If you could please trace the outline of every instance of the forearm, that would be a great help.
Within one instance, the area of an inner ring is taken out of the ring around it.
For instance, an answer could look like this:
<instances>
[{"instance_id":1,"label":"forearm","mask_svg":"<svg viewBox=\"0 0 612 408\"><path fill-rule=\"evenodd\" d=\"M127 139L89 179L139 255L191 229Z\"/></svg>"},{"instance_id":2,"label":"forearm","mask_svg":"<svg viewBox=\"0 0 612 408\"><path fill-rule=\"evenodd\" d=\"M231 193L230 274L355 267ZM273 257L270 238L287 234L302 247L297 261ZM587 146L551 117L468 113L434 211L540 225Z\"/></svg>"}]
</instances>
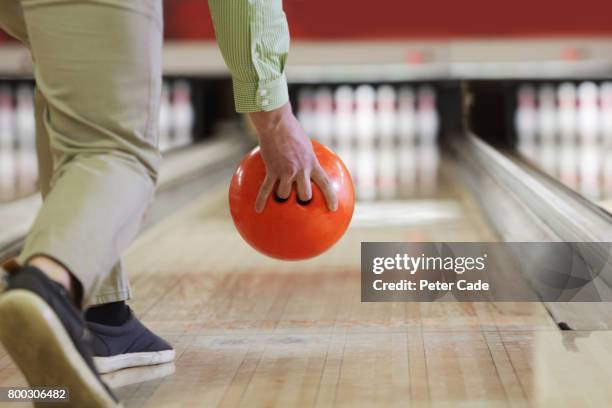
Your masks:
<instances>
[{"instance_id":1,"label":"forearm","mask_svg":"<svg viewBox=\"0 0 612 408\"><path fill-rule=\"evenodd\" d=\"M288 103L287 85L284 71L289 48L289 33L286 18L282 8L282 0L208 0L217 38L224 59L232 74L236 111L243 112L273 111Z\"/></svg>"},{"instance_id":2,"label":"forearm","mask_svg":"<svg viewBox=\"0 0 612 408\"><path fill-rule=\"evenodd\" d=\"M250 112L249 116L260 138L269 137L278 133L277 130L285 121L293 119L291 107L289 103L286 103L279 108L270 111Z\"/></svg>"}]
</instances>

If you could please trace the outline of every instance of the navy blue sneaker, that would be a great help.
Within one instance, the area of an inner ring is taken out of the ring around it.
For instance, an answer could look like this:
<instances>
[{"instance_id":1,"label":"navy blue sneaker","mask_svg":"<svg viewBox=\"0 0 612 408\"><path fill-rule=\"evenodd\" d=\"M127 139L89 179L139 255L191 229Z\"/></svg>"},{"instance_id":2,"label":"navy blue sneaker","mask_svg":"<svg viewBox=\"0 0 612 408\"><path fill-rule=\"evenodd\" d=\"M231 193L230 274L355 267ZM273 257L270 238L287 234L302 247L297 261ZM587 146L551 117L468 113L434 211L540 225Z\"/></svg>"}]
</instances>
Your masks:
<instances>
[{"instance_id":1,"label":"navy blue sneaker","mask_svg":"<svg viewBox=\"0 0 612 408\"><path fill-rule=\"evenodd\" d=\"M93 338L94 362L99 372L103 374L126 368L167 363L173 361L175 357L175 351L171 345L145 327L134 315L130 309L130 317L123 325L113 326L90 322L86 323Z\"/></svg>"},{"instance_id":2,"label":"navy blue sneaker","mask_svg":"<svg viewBox=\"0 0 612 408\"><path fill-rule=\"evenodd\" d=\"M33 267L27 267L17 271L8 278L8 287L6 292L0 295L0 340L29 383L33 387L60 387L69 389L69 402L61 406L103 408L120 406L117 399L100 378L93 363L91 338L80 312L74 305L64 287L47 277L43 272Z\"/></svg>"}]
</instances>

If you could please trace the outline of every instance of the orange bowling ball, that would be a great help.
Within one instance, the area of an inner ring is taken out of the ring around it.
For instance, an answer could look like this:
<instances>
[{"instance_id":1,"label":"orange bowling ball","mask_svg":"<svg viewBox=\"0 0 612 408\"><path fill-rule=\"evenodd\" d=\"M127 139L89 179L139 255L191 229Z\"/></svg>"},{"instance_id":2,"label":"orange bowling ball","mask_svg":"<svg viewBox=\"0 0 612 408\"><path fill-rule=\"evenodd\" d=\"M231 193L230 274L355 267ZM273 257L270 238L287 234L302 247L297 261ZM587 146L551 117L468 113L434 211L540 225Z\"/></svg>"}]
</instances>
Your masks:
<instances>
[{"instance_id":1,"label":"orange bowling ball","mask_svg":"<svg viewBox=\"0 0 612 408\"><path fill-rule=\"evenodd\" d=\"M333 151L316 141L312 141L314 151L322 167L328 176L338 198L338 208L334 213L328 210L323 194L313 181L312 186L312 200L305 204L298 203L295 185L287 201L281 202L276 199L273 192L269 198L262 213L256 213L255 208L256 197L266 175L265 166L258 146L245 156L236 171L230 184L229 197L230 212L236 227L242 237L255 249L266 255L283 260L299 260L314 257L324 252L336 243L345 232L351 220L354 208L354 190L351 177L345 165Z\"/></svg>"}]
</instances>

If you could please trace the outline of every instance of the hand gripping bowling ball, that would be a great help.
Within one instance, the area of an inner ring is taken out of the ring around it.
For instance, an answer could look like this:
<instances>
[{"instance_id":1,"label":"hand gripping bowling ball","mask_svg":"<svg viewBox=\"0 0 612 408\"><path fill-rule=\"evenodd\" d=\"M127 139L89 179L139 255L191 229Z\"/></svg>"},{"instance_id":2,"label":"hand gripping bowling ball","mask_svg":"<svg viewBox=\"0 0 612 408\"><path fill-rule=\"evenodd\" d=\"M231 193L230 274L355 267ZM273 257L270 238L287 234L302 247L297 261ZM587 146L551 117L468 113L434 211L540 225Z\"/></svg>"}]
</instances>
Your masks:
<instances>
[{"instance_id":1,"label":"hand gripping bowling ball","mask_svg":"<svg viewBox=\"0 0 612 408\"><path fill-rule=\"evenodd\" d=\"M295 185L287 201L282 202L276 198L273 192L269 198L262 213L255 213L255 201L266 174L265 166L258 147L246 155L235 172L230 185L229 196L230 211L235 225L241 236L255 249L268 256L284 260L299 260L314 257L324 252L337 242L345 232L351 220L354 208L354 191L351 177L345 165L333 151L316 141L312 141L314 151L323 169L328 176L337 196L339 206L335 212L328 210L323 194L313 181L312 186L312 199L306 203L298 203Z\"/></svg>"}]
</instances>

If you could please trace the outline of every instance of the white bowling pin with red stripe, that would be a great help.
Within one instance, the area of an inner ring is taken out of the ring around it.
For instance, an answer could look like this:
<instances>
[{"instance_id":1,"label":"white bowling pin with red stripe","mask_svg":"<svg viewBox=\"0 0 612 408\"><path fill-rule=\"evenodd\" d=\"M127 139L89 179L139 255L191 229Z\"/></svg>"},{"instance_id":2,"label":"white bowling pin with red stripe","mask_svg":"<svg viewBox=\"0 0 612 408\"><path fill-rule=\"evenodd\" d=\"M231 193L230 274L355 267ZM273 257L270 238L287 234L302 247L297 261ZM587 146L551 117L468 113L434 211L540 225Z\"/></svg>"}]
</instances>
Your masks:
<instances>
[{"instance_id":1,"label":"white bowling pin with red stripe","mask_svg":"<svg viewBox=\"0 0 612 408\"><path fill-rule=\"evenodd\" d=\"M400 145L405 144L410 146L414 144L416 129L416 101L415 94L411 86L401 86L398 93L397 111L398 109L397 126L397 130L399 137L399 141Z\"/></svg>"},{"instance_id":2,"label":"white bowling pin with red stripe","mask_svg":"<svg viewBox=\"0 0 612 408\"><path fill-rule=\"evenodd\" d=\"M421 141L427 144L431 144L435 143L439 128L439 118L436 106L436 97L435 90L430 86L422 86L418 89L417 98L417 124L418 134Z\"/></svg>"},{"instance_id":3,"label":"white bowling pin with red stripe","mask_svg":"<svg viewBox=\"0 0 612 408\"><path fill-rule=\"evenodd\" d=\"M314 137L327 146L331 146L334 123L334 110L333 95L331 89L326 86L322 86L315 91L314 98L314 124L315 128L314 133Z\"/></svg>"},{"instance_id":4,"label":"white bowling pin with red stripe","mask_svg":"<svg viewBox=\"0 0 612 408\"><path fill-rule=\"evenodd\" d=\"M578 117L579 137L582 142L586 143L590 143L597 140L600 131L599 112L599 90L596 84L592 82L583 82L578 87L578 94L579 112Z\"/></svg>"},{"instance_id":5,"label":"white bowling pin with red stripe","mask_svg":"<svg viewBox=\"0 0 612 408\"><path fill-rule=\"evenodd\" d=\"M38 164L36 154L35 128L34 105L34 93L33 86L28 84L19 85L16 91L16 119L15 128L18 144L17 164L18 174L18 188L22 194L32 193L36 188L36 183L38 175Z\"/></svg>"},{"instance_id":6,"label":"white bowling pin with red stripe","mask_svg":"<svg viewBox=\"0 0 612 408\"><path fill-rule=\"evenodd\" d=\"M387 148L393 146L395 141L396 129L396 119L397 113L396 108L397 98L395 88L389 85L382 85L377 88L376 95L377 123L377 131L379 138L380 146Z\"/></svg>"},{"instance_id":7,"label":"white bowling pin with red stripe","mask_svg":"<svg viewBox=\"0 0 612 408\"><path fill-rule=\"evenodd\" d=\"M558 110L558 131L561 141L567 143L575 141L577 122L577 95L576 86L570 82L565 82L560 84L557 90Z\"/></svg>"},{"instance_id":8,"label":"white bowling pin with red stripe","mask_svg":"<svg viewBox=\"0 0 612 408\"><path fill-rule=\"evenodd\" d=\"M355 106L353 89L347 85L342 85L337 88L334 93L335 114L334 119L334 129L335 141L334 146L339 149L345 150L350 148L352 144L355 130L354 121L355 121L354 112L354 106Z\"/></svg>"},{"instance_id":9,"label":"white bowling pin with red stripe","mask_svg":"<svg viewBox=\"0 0 612 408\"><path fill-rule=\"evenodd\" d=\"M537 129L536 108L536 93L535 88L531 85L525 84L518 89L517 96L517 105L514 119L519 145L531 146L534 142Z\"/></svg>"},{"instance_id":10,"label":"white bowling pin with red stripe","mask_svg":"<svg viewBox=\"0 0 612 408\"><path fill-rule=\"evenodd\" d=\"M556 106L556 93L554 87L550 84L542 84L538 90L538 107L537 124L540 141L545 142L553 142L556 138L557 127Z\"/></svg>"},{"instance_id":11,"label":"white bowling pin with red stripe","mask_svg":"<svg viewBox=\"0 0 612 408\"><path fill-rule=\"evenodd\" d=\"M181 80L175 82L172 87L172 96L171 115L173 139L172 147L179 147L186 146L192 143L193 133L192 135L195 118L195 115L191 100L191 88L189 82Z\"/></svg>"}]
</instances>

